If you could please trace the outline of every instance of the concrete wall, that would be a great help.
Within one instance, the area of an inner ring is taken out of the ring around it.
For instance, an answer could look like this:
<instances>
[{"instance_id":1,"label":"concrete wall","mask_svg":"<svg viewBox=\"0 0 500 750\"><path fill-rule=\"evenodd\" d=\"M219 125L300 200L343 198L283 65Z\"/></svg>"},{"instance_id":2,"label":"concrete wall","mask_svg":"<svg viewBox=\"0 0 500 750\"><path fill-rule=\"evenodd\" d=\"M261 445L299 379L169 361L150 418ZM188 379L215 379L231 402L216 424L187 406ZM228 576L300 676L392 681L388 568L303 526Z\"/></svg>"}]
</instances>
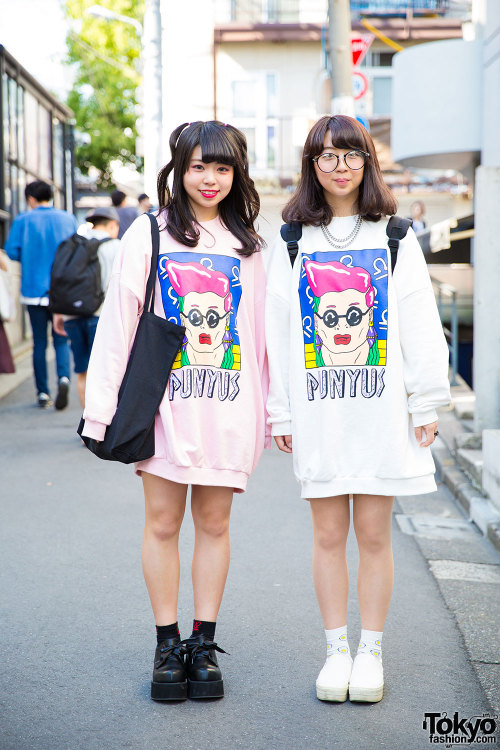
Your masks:
<instances>
[{"instance_id":1,"label":"concrete wall","mask_svg":"<svg viewBox=\"0 0 500 750\"><path fill-rule=\"evenodd\" d=\"M392 150L394 160L409 166L465 170L472 165L481 147L481 41L452 40L419 45L397 54L393 60L394 74L393 93Z\"/></svg>"}]
</instances>

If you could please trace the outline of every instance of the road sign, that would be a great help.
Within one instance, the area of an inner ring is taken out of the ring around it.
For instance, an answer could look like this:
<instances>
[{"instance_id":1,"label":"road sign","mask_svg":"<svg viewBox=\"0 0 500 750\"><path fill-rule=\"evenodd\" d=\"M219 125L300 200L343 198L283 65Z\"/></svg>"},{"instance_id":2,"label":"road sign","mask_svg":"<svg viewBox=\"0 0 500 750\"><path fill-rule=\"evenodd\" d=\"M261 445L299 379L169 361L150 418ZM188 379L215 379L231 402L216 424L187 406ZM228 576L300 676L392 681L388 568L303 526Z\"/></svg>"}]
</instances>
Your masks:
<instances>
[{"instance_id":1,"label":"road sign","mask_svg":"<svg viewBox=\"0 0 500 750\"><path fill-rule=\"evenodd\" d=\"M375 38L373 34L358 34L355 36L351 37L351 49L353 66L359 65L364 58L374 38Z\"/></svg>"},{"instance_id":2,"label":"road sign","mask_svg":"<svg viewBox=\"0 0 500 750\"><path fill-rule=\"evenodd\" d=\"M353 98L357 100L361 99L365 94L368 88L368 80L364 74L358 71L354 71L352 75L352 80Z\"/></svg>"}]
</instances>

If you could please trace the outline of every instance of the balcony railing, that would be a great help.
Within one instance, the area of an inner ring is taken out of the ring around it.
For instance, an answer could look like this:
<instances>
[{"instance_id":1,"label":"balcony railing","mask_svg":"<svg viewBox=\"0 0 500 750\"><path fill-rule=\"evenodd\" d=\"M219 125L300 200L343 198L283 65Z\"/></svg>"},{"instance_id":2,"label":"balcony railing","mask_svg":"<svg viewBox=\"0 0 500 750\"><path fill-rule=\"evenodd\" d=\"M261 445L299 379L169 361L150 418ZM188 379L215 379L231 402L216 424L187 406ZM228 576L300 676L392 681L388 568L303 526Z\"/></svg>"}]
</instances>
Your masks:
<instances>
[{"instance_id":1,"label":"balcony railing","mask_svg":"<svg viewBox=\"0 0 500 750\"><path fill-rule=\"evenodd\" d=\"M410 11L414 14L418 15L427 14L446 14L450 9L450 0L351 0L351 12L356 13L378 15L391 15L398 14L405 15Z\"/></svg>"}]
</instances>

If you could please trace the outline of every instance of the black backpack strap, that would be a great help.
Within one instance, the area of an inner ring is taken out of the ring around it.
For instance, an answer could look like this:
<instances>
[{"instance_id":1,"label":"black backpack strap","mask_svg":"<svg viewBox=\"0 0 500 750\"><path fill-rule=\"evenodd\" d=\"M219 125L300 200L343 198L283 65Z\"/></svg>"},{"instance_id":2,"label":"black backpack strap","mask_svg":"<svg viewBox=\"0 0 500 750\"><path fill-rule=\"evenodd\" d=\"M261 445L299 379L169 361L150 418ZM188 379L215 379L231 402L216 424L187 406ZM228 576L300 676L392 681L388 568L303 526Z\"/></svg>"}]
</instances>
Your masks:
<instances>
[{"instance_id":1,"label":"black backpack strap","mask_svg":"<svg viewBox=\"0 0 500 750\"><path fill-rule=\"evenodd\" d=\"M293 267L298 251L299 247L298 243L302 235L302 224L299 222L291 222L282 225L280 231L282 239L286 242L290 260L292 267Z\"/></svg>"},{"instance_id":2,"label":"black backpack strap","mask_svg":"<svg viewBox=\"0 0 500 750\"><path fill-rule=\"evenodd\" d=\"M405 237L409 228L412 224L412 220L403 218L395 215L389 219L386 229L386 233L389 239L388 244L391 255L391 270L393 274L396 265L400 239L401 240Z\"/></svg>"}]
</instances>

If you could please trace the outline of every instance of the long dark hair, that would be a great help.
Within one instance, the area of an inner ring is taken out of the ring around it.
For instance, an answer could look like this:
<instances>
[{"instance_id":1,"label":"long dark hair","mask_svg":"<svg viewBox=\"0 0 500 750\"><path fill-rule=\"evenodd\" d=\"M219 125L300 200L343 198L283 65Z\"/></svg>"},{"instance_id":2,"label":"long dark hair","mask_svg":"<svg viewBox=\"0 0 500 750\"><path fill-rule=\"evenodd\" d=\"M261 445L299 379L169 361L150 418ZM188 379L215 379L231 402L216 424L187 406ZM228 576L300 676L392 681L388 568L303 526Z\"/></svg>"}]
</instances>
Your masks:
<instances>
[{"instance_id":1,"label":"long dark hair","mask_svg":"<svg viewBox=\"0 0 500 750\"><path fill-rule=\"evenodd\" d=\"M314 125L308 135L304 146L300 181L294 194L283 210L283 218L285 222L295 221L316 226L329 224L333 216L332 210L325 198L323 190L316 176L312 158L321 154L325 148L323 144L326 133L330 130L333 147L340 149L359 149L371 154L365 163L363 179L359 188L358 203L358 212L363 219L374 222L379 221L382 215L394 215L397 210L397 203L390 189L383 180L373 140L367 131L356 119L343 115L332 116L324 116Z\"/></svg>"},{"instance_id":2,"label":"long dark hair","mask_svg":"<svg viewBox=\"0 0 500 750\"><path fill-rule=\"evenodd\" d=\"M167 209L166 228L170 235L179 242L189 247L196 247L200 233L183 184L183 178L189 167L193 150L197 145L201 146L203 163L217 162L233 167L234 173L232 186L230 192L218 205L220 219L224 225L241 243L241 247L235 249L240 255L249 256L265 243L253 227L260 209L260 200L253 181L249 175L246 139L242 132L232 126L217 121L185 123L177 127L170 136L171 161L159 172L157 184L160 211ZM172 189L168 184L168 177L173 170Z\"/></svg>"}]
</instances>

